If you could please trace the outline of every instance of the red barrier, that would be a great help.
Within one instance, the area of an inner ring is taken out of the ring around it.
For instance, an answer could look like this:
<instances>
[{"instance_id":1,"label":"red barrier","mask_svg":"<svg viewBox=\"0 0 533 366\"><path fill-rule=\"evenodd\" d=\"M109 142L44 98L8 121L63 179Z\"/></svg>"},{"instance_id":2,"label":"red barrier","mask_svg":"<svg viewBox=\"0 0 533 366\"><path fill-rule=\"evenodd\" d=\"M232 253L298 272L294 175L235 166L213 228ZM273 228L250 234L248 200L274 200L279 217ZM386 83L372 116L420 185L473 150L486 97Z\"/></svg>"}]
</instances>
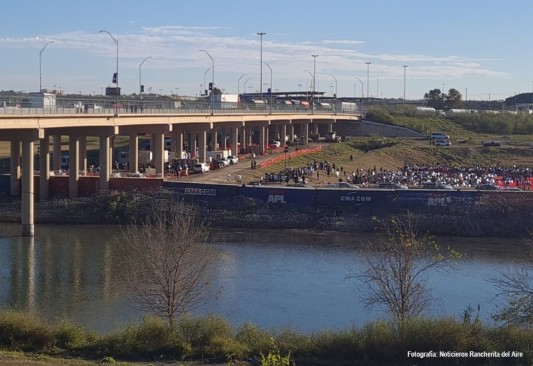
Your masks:
<instances>
[{"instance_id":1,"label":"red barrier","mask_svg":"<svg viewBox=\"0 0 533 366\"><path fill-rule=\"evenodd\" d=\"M289 160L292 158L297 157L302 155L315 153L321 151L322 147L321 144L320 146L310 149L302 149L281 154L277 156L262 162L259 165L260 168L264 168L283 161L287 159Z\"/></svg>"}]
</instances>

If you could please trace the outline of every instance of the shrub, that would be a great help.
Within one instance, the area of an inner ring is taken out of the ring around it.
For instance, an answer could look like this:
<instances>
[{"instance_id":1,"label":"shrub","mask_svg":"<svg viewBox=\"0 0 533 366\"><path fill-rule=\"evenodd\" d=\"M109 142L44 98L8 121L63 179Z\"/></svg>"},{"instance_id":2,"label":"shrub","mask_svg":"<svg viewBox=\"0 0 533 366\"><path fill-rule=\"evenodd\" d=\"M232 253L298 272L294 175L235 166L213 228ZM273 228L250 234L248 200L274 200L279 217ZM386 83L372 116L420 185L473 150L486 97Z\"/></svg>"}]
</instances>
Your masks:
<instances>
[{"instance_id":1,"label":"shrub","mask_svg":"<svg viewBox=\"0 0 533 366\"><path fill-rule=\"evenodd\" d=\"M271 344L271 335L266 331L262 329L258 326L249 322L247 322L240 326L237 330L235 338L242 344L246 346L249 353L256 355L260 353L268 351Z\"/></svg>"},{"instance_id":2,"label":"shrub","mask_svg":"<svg viewBox=\"0 0 533 366\"><path fill-rule=\"evenodd\" d=\"M140 325L128 327L122 332L104 337L101 342L101 350L106 354L110 354L119 357L130 359L136 358L149 359L159 358L174 359L182 358L189 355L190 351L190 346L181 340L175 328L171 327L161 319L155 318L146 318Z\"/></svg>"},{"instance_id":3,"label":"shrub","mask_svg":"<svg viewBox=\"0 0 533 366\"><path fill-rule=\"evenodd\" d=\"M0 345L5 348L17 350L39 352L52 346L54 342L53 332L48 325L44 323L33 314L12 310L9 310L0 312Z\"/></svg>"},{"instance_id":4,"label":"shrub","mask_svg":"<svg viewBox=\"0 0 533 366\"><path fill-rule=\"evenodd\" d=\"M76 350L81 349L92 343L96 340L96 335L87 332L81 327L75 324L69 320L63 320L54 328L55 346L67 350Z\"/></svg>"},{"instance_id":5,"label":"shrub","mask_svg":"<svg viewBox=\"0 0 533 366\"><path fill-rule=\"evenodd\" d=\"M179 333L184 340L190 344L193 350L193 356L202 358L207 357L213 357L219 359L224 359L228 356L239 357L244 356L246 348L235 339L231 325L224 319L218 316L208 316L204 318L182 318L178 324Z\"/></svg>"}]
</instances>

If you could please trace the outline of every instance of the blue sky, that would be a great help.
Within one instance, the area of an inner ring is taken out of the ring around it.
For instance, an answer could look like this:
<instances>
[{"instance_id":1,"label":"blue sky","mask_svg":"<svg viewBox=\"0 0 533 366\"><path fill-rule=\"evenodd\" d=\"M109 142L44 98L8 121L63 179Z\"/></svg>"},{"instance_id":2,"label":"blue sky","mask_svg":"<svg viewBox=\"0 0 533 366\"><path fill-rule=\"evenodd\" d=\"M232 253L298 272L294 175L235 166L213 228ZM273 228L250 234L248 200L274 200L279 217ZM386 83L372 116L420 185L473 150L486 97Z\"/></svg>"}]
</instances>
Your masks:
<instances>
[{"instance_id":1,"label":"blue sky","mask_svg":"<svg viewBox=\"0 0 533 366\"><path fill-rule=\"evenodd\" d=\"M255 33L263 31L263 59L272 69L273 89L298 91L312 88L313 54L319 55L316 59L316 89L332 95L337 87L338 96L367 95L367 85L370 95L388 98L403 98L405 64L407 99L421 98L428 90L456 88L468 99L493 100L533 90L533 30L532 26L533 4L532 0L450 0L446 1L396 0L279 1L205 0L200 1L154 0L150 2L133 0L49 1L12 1L0 12L0 90L38 91L39 85L39 52L48 41L52 41L42 53L42 84L44 88L59 88L68 93L102 93L102 89L110 85L116 62L116 48L111 38L99 30L108 30L119 42L119 81L124 93L138 92L139 64L148 56L142 67L142 80L147 91L165 94L196 95L200 93L200 85L211 80L211 61L201 49L207 50L215 61L215 85L228 93L242 92L246 81L246 91L258 91L260 84L260 37ZM270 70L263 64L263 84L270 84ZM370 62L368 83L366 62Z\"/></svg>"}]
</instances>

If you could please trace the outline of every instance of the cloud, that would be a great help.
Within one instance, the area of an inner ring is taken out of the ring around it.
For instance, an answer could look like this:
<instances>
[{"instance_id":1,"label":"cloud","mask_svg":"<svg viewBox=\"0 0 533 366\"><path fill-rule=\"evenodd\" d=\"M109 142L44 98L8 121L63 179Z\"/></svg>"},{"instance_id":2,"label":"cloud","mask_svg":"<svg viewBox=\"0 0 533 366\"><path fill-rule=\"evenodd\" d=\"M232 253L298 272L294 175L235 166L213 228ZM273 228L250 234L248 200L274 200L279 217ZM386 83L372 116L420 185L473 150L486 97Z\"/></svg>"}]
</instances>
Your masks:
<instances>
[{"instance_id":1,"label":"cloud","mask_svg":"<svg viewBox=\"0 0 533 366\"><path fill-rule=\"evenodd\" d=\"M320 43L328 45L330 44L335 45L358 45L367 43L365 41L349 40L324 40Z\"/></svg>"}]
</instances>

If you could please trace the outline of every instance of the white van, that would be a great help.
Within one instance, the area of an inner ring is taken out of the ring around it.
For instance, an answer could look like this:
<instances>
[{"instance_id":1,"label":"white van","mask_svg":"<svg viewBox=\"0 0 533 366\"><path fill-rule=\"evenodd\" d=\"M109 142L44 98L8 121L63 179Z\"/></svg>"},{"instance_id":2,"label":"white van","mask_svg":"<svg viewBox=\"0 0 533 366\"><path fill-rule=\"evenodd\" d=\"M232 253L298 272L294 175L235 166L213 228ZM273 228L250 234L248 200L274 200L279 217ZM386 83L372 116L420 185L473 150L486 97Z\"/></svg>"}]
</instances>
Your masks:
<instances>
[{"instance_id":1,"label":"white van","mask_svg":"<svg viewBox=\"0 0 533 366\"><path fill-rule=\"evenodd\" d=\"M438 140L445 140L449 139L449 135L442 133L432 133L431 135L431 139Z\"/></svg>"}]
</instances>

